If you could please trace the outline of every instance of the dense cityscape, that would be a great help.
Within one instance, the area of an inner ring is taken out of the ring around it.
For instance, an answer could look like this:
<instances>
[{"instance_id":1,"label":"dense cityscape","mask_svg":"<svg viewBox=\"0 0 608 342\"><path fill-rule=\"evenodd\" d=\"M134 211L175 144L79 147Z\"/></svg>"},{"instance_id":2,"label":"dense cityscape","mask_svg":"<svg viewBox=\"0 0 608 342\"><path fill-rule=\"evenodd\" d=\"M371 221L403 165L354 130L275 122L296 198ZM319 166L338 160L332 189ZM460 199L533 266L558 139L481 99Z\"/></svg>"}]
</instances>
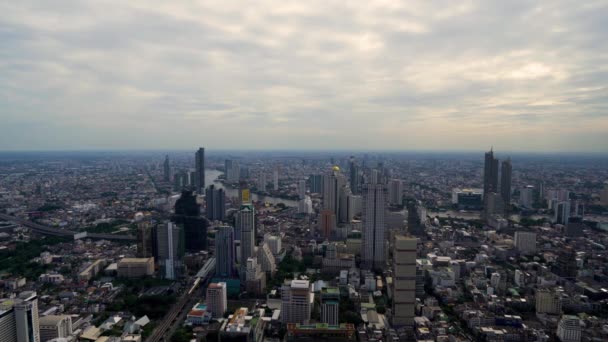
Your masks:
<instances>
[{"instance_id":1,"label":"dense cityscape","mask_svg":"<svg viewBox=\"0 0 608 342\"><path fill-rule=\"evenodd\" d=\"M0 342L14 342L267 341L509 341L608 341L608 160L604 154L544 154L507 153L491 148L485 153L462 152L216 151L202 147L191 151L139 152L0 152Z\"/></svg>"}]
</instances>

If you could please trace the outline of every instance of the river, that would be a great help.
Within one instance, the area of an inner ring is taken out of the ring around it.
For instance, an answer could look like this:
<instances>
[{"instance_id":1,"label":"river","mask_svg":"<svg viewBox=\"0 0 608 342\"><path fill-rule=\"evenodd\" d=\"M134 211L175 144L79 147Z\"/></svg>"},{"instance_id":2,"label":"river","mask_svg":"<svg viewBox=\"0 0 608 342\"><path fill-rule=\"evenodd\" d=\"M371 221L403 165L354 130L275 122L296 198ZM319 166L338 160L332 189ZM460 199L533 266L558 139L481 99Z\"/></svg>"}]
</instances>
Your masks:
<instances>
[{"instance_id":1,"label":"river","mask_svg":"<svg viewBox=\"0 0 608 342\"><path fill-rule=\"evenodd\" d=\"M213 184L217 187L225 190L226 196L231 197L238 197L238 189L225 187L221 182L217 180L219 176L223 174L222 172L217 170L211 169L205 169L205 182L206 186ZM279 203L283 203L287 206L292 207L297 207L298 205L297 201L270 196L265 196L252 193L251 196L253 201L258 201L267 202L271 204L275 205Z\"/></svg>"}]
</instances>

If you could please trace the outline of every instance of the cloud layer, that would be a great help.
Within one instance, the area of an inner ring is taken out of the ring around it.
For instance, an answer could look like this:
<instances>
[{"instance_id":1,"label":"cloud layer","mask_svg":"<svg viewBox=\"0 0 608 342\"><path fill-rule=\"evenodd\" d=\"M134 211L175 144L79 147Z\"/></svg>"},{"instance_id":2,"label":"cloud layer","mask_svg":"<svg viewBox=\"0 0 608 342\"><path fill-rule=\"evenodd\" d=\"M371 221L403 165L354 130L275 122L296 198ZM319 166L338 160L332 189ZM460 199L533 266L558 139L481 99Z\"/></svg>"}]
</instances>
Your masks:
<instances>
[{"instance_id":1,"label":"cloud layer","mask_svg":"<svg viewBox=\"0 0 608 342\"><path fill-rule=\"evenodd\" d=\"M192 148L199 145L211 148L386 149L484 149L491 145L503 150L550 151L608 151L608 134L608 1L545 1L353 1L259 1L228 4L224 1L20 1L0 2L0 149L175 148Z\"/></svg>"}]
</instances>

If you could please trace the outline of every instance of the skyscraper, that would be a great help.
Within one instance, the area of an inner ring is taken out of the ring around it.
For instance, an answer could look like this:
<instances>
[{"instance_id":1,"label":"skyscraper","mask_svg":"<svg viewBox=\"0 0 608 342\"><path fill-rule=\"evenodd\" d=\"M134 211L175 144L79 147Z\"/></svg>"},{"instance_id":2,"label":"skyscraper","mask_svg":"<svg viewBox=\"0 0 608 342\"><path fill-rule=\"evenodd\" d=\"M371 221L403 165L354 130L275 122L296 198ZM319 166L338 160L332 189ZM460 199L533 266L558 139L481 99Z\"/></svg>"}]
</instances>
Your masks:
<instances>
[{"instance_id":1,"label":"skyscraper","mask_svg":"<svg viewBox=\"0 0 608 342\"><path fill-rule=\"evenodd\" d=\"M195 184L196 192L203 195L205 187L205 150L201 146L195 154L195 171L196 175Z\"/></svg>"},{"instance_id":2,"label":"skyscraper","mask_svg":"<svg viewBox=\"0 0 608 342\"><path fill-rule=\"evenodd\" d=\"M299 180L297 184L298 184L298 189L297 187L299 199L304 199L306 194L306 180Z\"/></svg>"},{"instance_id":3,"label":"skyscraper","mask_svg":"<svg viewBox=\"0 0 608 342\"><path fill-rule=\"evenodd\" d=\"M570 200L565 200L567 201L558 202L555 208L554 209L555 211L554 216L554 222L560 224L565 225L569 223L571 205Z\"/></svg>"},{"instance_id":4,"label":"skyscraper","mask_svg":"<svg viewBox=\"0 0 608 342\"><path fill-rule=\"evenodd\" d=\"M349 179L351 191L355 194L361 193L360 192L360 183L359 168L356 163L355 158L351 155L349 162Z\"/></svg>"},{"instance_id":5,"label":"skyscraper","mask_svg":"<svg viewBox=\"0 0 608 342\"><path fill-rule=\"evenodd\" d=\"M491 151L485 153L484 174L484 195L491 192L498 193L498 170L499 160L494 157L493 150L489 150Z\"/></svg>"},{"instance_id":6,"label":"skyscraper","mask_svg":"<svg viewBox=\"0 0 608 342\"><path fill-rule=\"evenodd\" d=\"M319 223L320 227L319 229L322 236L326 238L331 238L333 232L336 227L336 217L334 213L330 210L325 209L320 211L320 219Z\"/></svg>"},{"instance_id":7,"label":"skyscraper","mask_svg":"<svg viewBox=\"0 0 608 342\"><path fill-rule=\"evenodd\" d=\"M0 301L0 341L15 342L40 342L39 320L37 295L36 292L27 291L19 294L17 298Z\"/></svg>"},{"instance_id":8,"label":"skyscraper","mask_svg":"<svg viewBox=\"0 0 608 342\"><path fill-rule=\"evenodd\" d=\"M218 277L229 278L234 276L234 270L236 259L236 254L234 242L234 229L230 226L220 226L217 231L215 239L216 270L216 276Z\"/></svg>"},{"instance_id":9,"label":"skyscraper","mask_svg":"<svg viewBox=\"0 0 608 342\"><path fill-rule=\"evenodd\" d=\"M207 248L207 228L209 224L207 219L201 216L200 211L200 207L196 201L196 197L192 191L188 190L184 190L175 205L175 212L171 219L175 223L182 226L185 234L185 250L189 252L199 252Z\"/></svg>"},{"instance_id":10,"label":"skyscraper","mask_svg":"<svg viewBox=\"0 0 608 342\"><path fill-rule=\"evenodd\" d=\"M237 214L236 219L237 231L241 234L237 234L237 238L240 238L241 246L241 254L240 263L241 267L245 267L248 258L254 257L255 241L255 210L252 204L243 204Z\"/></svg>"},{"instance_id":11,"label":"skyscraper","mask_svg":"<svg viewBox=\"0 0 608 342\"><path fill-rule=\"evenodd\" d=\"M393 253L393 288L393 325L398 326L409 325L413 325L414 321L414 311L416 299L415 297L416 285L416 260L417 242L416 238L396 234L395 239Z\"/></svg>"},{"instance_id":12,"label":"skyscraper","mask_svg":"<svg viewBox=\"0 0 608 342\"><path fill-rule=\"evenodd\" d=\"M169 183L171 178L170 171L170 164L168 155L166 155L163 167L163 180L168 183L168 181Z\"/></svg>"},{"instance_id":13,"label":"skyscraper","mask_svg":"<svg viewBox=\"0 0 608 342\"><path fill-rule=\"evenodd\" d=\"M407 205L407 209L408 215L407 219L408 225L408 231L411 235L419 237L425 235L426 223L426 210L419 201L410 201Z\"/></svg>"},{"instance_id":14,"label":"skyscraper","mask_svg":"<svg viewBox=\"0 0 608 342\"><path fill-rule=\"evenodd\" d=\"M212 283L207 287L206 294L206 298L207 306L208 310L212 313L212 318L222 318L227 309L227 286L225 282L220 282L218 283Z\"/></svg>"},{"instance_id":15,"label":"skyscraper","mask_svg":"<svg viewBox=\"0 0 608 342\"><path fill-rule=\"evenodd\" d=\"M183 267L182 258L184 254L184 234L182 229L171 222L158 225L156 234L157 240L158 262L164 272L164 277L167 279L176 279L181 273Z\"/></svg>"},{"instance_id":16,"label":"skyscraper","mask_svg":"<svg viewBox=\"0 0 608 342\"><path fill-rule=\"evenodd\" d=\"M340 190L346 183L344 178L339 172L339 168L336 166L329 175L325 175L323 178L323 209L332 211L336 218L340 217L339 216L339 210L340 202L339 200Z\"/></svg>"},{"instance_id":17,"label":"skyscraper","mask_svg":"<svg viewBox=\"0 0 608 342\"><path fill-rule=\"evenodd\" d=\"M212 184L205 190L206 212L205 210L206 216L210 221L221 221L225 220L225 193L224 189L217 188Z\"/></svg>"},{"instance_id":18,"label":"skyscraper","mask_svg":"<svg viewBox=\"0 0 608 342\"><path fill-rule=\"evenodd\" d=\"M512 191L511 187L512 173L512 166L510 158L502 162L501 167L501 186L500 191L503 202L505 209L505 214L509 213L511 205L511 195Z\"/></svg>"},{"instance_id":19,"label":"skyscraper","mask_svg":"<svg viewBox=\"0 0 608 342\"><path fill-rule=\"evenodd\" d=\"M372 183L368 183L363 186L364 205L363 218L363 230L362 259L362 267L367 268L375 268L382 269L386 264L385 255L385 226L386 198L386 189L384 184Z\"/></svg>"},{"instance_id":20,"label":"skyscraper","mask_svg":"<svg viewBox=\"0 0 608 342\"><path fill-rule=\"evenodd\" d=\"M154 235L155 231L149 221L146 221L138 223L137 227L137 256L140 258L157 257L156 244L156 240Z\"/></svg>"},{"instance_id":21,"label":"skyscraper","mask_svg":"<svg viewBox=\"0 0 608 342\"><path fill-rule=\"evenodd\" d=\"M306 324L310 320L311 310L311 301L310 284L308 280L292 280L290 284L284 284L281 288L281 298L282 302L281 307L281 315L283 323L295 323Z\"/></svg>"},{"instance_id":22,"label":"skyscraper","mask_svg":"<svg viewBox=\"0 0 608 342\"><path fill-rule=\"evenodd\" d=\"M260 171L258 178L258 184L257 186L258 190L262 191L266 191L267 182L266 175L263 171Z\"/></svg>"},{"instance_id":23,"label":"skyscraper","mask_svg":"<svg viewBox=\"0 0 608 342\"><path fill-rule=\"evenodd\" d=\"M309 178L310 192L313 193L317 193L322 194L323 190L323 176L321 175L310 175Z\"/></svg>"},{"instance_id":24,"label":"skyscraper","mask_svg":"<svg viewBox=\"0 0 608 342\"><path fill-rule=\"evenodd\" d=\"M238 161L232 160L227 159L226 161L225 159L225 173L226 181L229 183L236 183L239 181L240 177L240 167Z\"/></svg>"},{"instance_id":25,"label":"skyscraper","mask_svg":"<svg viewBox=\"0 0 608 342\"><path fill-rule=\"evenodd\" d=\"M337 287L329 287L321 289L321 322L330 325L339 325L339 312L340 292Z\"/></svg>"},{"instance_id":26,"label":"skyscraper","mask_svg":"<svg viewBox=\"0 0 608 342\"><path fill-rule=\"evenodd\" d=\"M403 187L403 183L401 180L397 179L392 179L389 183L388 191L389 193L389 203L392 205L402 205Z\"/></svg>"},{"instance_id":27,"label":"skyscraper","mask_svg":"<svg viewBox=\"0 0 608 342\"><path fill-rule=\"evenodd\" d=\"M273 182L274 190L277 191L279 190L279 172L278 167L273 170Z\"/></svg>"}]
</instances>

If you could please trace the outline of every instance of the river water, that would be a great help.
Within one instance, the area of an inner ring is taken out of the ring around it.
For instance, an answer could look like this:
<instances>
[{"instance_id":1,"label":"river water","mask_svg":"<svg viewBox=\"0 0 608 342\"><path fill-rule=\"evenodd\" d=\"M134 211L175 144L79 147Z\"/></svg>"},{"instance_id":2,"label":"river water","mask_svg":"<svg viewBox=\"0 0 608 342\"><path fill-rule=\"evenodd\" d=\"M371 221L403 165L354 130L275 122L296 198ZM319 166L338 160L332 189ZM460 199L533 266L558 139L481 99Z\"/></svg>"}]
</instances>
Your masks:
<instances>
[{"instance_id":1,"label":"river water","mask_svg":"<svg viewBox=\"0 0 608 342\"><path fill-rule=\"evenodd\" d=\"M217 170L211 169L205 169L205 182L206 186L213 184L218 188L224 189L227 197L238 197L238 189L225 187L221 182L217 181L218 177L223 174L222 172ZM297 207L298 205L297 201L270 196L265 196L252 193L251 196L252 200L257 201L267 202L271 204L275 205L279 203L283 203L287 206L292 207Z\"/></svg>"}]
</instances>

